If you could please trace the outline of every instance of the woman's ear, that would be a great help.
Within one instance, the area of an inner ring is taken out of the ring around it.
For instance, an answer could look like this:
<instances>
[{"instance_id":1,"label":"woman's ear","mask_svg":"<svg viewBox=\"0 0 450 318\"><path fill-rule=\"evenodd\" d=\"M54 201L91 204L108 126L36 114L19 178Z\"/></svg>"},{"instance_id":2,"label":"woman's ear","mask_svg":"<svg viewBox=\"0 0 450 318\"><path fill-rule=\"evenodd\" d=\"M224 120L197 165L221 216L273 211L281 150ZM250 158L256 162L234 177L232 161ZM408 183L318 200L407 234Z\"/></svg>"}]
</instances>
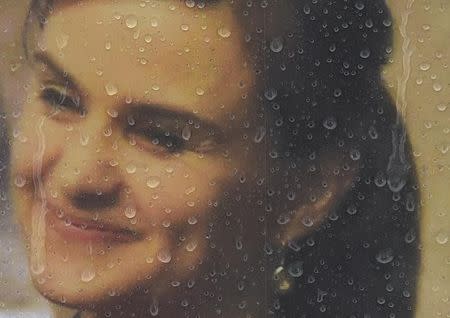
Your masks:
<instances>
[{"instance_id":1,"label":"woman's ear","mask_svg":"<svg viewBox=\"0 0 450 318\"><path fill-rule=\"evenodd\" d=\"M336 162L327 161L320 165L320 171L319 175L314 177L315 181L311 182L309 186L309 191L305 190L302 194L302 198L296 202L297 206L289 212L287 216L290 221L285 224L280 226L279 232L280 236L280 240L283 245L290 241L294 241L300 239L311 232L323 223L345 196L351 189L358 171L358 167L344 167Z\"/></svg>"}]
</instances>

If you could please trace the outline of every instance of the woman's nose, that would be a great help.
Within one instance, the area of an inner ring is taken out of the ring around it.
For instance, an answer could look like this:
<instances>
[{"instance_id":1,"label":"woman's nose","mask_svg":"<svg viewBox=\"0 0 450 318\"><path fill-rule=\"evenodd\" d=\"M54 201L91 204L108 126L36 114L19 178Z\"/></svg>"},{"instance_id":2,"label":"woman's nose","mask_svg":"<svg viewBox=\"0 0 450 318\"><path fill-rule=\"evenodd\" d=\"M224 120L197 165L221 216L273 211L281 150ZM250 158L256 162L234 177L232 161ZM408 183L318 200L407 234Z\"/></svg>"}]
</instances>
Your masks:
<instances>
[{"instance_id":1,"label":"woman's nose","mask_svg":"<svg viewBox=\"0 0 450 318\"><path fill-rule=\"evenodd\" d=\"M80 188L76 190L69 195L69 199L74 207L81 210L89 210L94 211L111 208L119 204L120 199L121 191L120 185L117 184L111 187L99 187L96 189L89 187L84 187L80 184Z\"/></svg>"},{"instance_id":2,"label":"woman's nose","mask_svg":"<svg viewBox=\"0 0 450 318\"><path fill-rule=\"evenodd\" d=\"M61 173L55 174L62 176L59 183L65 194L65 199L76 209L93 211L111 208L120 204L124 188L124 174L120 163L122 157L117 149L114 148L116 136L112 135L108 137L102 134L102 130L97 127L90 127L85 125L85 133L91 131L89 143L85 145L79 144L73 144L64 146L63 155L59 168Z\"/></svg>"}]
</instances>

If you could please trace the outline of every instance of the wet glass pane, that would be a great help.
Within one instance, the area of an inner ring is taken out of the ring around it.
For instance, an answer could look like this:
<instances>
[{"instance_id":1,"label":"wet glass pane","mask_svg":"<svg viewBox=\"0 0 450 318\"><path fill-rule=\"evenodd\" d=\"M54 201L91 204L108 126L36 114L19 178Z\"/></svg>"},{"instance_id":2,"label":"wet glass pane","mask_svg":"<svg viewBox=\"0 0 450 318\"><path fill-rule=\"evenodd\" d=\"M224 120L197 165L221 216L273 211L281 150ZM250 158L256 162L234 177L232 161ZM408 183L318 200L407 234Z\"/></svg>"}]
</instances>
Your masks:
<instances>
[{"instance_id":1,"label":"wet glass pane","mask_svg":"<svg viewBox=\"0 0 450 318\"><path fill-rule=\"evenodd\" d=\"M449 178L449 2L444 0L199 0L76 0L0 0L0 317L411 317L450 317L450 224L448 192Z\"/></svg>"}]
</instances>

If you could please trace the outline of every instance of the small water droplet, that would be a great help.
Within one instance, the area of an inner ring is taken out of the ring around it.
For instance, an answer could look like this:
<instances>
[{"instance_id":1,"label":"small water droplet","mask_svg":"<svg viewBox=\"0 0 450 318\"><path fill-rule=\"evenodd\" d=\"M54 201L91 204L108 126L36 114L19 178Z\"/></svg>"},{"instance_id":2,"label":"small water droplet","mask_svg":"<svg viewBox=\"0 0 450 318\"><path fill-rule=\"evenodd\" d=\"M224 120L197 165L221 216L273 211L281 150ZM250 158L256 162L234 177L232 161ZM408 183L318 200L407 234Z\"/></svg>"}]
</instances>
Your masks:
<instances>
[{"instance_id":1,"label":"small water droplet","mask_svg":"<svg viewBox=\"0 0 450 318\"><path fill-rule=\"evenodd\" d=\"M108 115L113 118L117 118L118 116L118 111L114 109L108 109L107 112Z\"/></svg>"},{"instance_id":2,"label":"small water droplet","mask_svg":"<svg viewBox=\"0 0 450 318\"><path fill-rule=\"evenodd\" d=\"M190 187L185 190L185 194L188 195L189 195L195 192L196 191L196 187L194 186L192 186Z\"/></svg>"},{"instance_id":3,"label":"small water droplet","mask_svg":"<svg viewBox=\"0 0 450 318\"><path fill-rule=\"evenodd\" d=\"M441 245L445 245L449 240L449 237L447 233L443 232L439 232L436 237L436 239L435 237L437 243Z\"/></svg>"},{"instance_id":4,"label":"small water droplet","mask_svg":"<svg viewBox=\"0 0 450 318\"><path fill-rule=\"evenodd\" d=\"M196 94L199 96L203 96L205 93L204 89L200 88L196 88Z\"/></svg>"},{"instance_id":5,"label":"small water droplet","mask_svg":"<svg viewBox=\"0 0 450 318\"><path fill-rule=\"evenodd\" d=\"M105 43L105 48L106 50L110 50L111 48L111 41L110 43L109 41Z\"/></svg>"},{"instance_id":6,"label":"small water droplet","mask_svg":"<svg viewBox=\"0 0 450 318\"><path fill-rule=\"evenodd\" d=\"M365 59L369 58L371 53L369 49L363 49L360 53L360 57Z\"/></svg>"},{"instance_id":7,"label":"small water droplet","mask_svg":"<svg viewBox=\"0 0 450 318\"><path fill-rule=\"evenodd\" d=\"M192 216L188 218L188 224L193 225L194 225L198 222L196 217L194 216Z\"/></svg>"},{"instance_id":8,"label":"small water droplet","mask_svg":"<svg viewBox=\"0 0 450 318\"><path fill-rule=\"evenodd\" d=\"M303 275L303 263L299 261L297 261L290 264L289 263L288 270L287 270L290 276L297 278Z\"/></svg>"},{"instance_id":9,"label":"small water droplet","mask_svg":"<svg viewBox=\"0 0 450 318\"><path fill-rule=\"evenodd\" d=\"M337 126L337 120L333 117L328 117L323 121L323 125L326 129L330 130L334 130Z\"/></svg>"},{"instance_id":10,"label":"small water droplet","mask_svg":"<svg viewBox=\"0 0 450 318\"><path fill-rule=\"evenodd\" d=\"M186 24L182 24L180 27L182 31L188 31L189 30L189 26Z\"/></svg>"},{"instance_id":11,"label":"small water droplet","mask_svg":"<svg viewBox=\"0 0 450 318\"><path fill-rule=\"evenodd\" d=\"M160 178L155 176L150 177L147 181L147 185L148 187L153 189L158 187L160 184Z\"/></svg>"},{"instance_id":12,"label":"small water droplet","mask_svg":"<svg viewBox=\"0 0 450 318\"><path fill-rule=\"evenodd\" d=\"M196 249L197 245L198 245L196 241L191 241L193 242L189 242L186 246L186 250L190 252L192 252Z\"/></svg>"},{"instance_id":13,"label":"small water droplet","mask_svg":"<svg viewBox=\"0 0 450 318\"><path fill-rule=\"evenodd\" d=\"M134 174L136 171L136 166L133 164L131 163L126 166L126 170L128 174Z\"/></svg>"},{"instance_id":14,"label":"small water droplet","mask_svg":"<svg viewBox=\"0 0 450 318\"><path fill-rule=\"evenodd\" d=\"M144 39L146 43L151 43L152 41L152 36L149 34L148 34L144 36Z\"/></svg>"},{"instance_id":15,"label":"small water droplet","mask_svg":"<svg viewBox=\"0 0 450 318\"><path fill-rule=\"evenodd\" d=\"M443 87L442 88L442 84L438 83L434 83L433 86L433 90L437 92L440 92L441 91Z\"/></svg>"},{"instance_id":16,"label":"small water droplet","mask_svg":"<svg viewBox=\"0 0 450 318\"><path fill-rule=\"evenodd\" d=\"M274 88L269 88L265 90L264 95L265 96L267 100L271 101L275 99L276 98L278 93L276 89Z\"/></svg>"},{"instance_id":17,"label":"small water droplet","mask_svg":"<svg viewBox=\"0 0 450 318\"><path fill-rule=\"evenodd\" d=\"M231 36L231 32L228 28L224 27L220 27L222 28L219 28L217 32L219 33L217 34L223 38L229 38Z\"/></svg>"},{"instance_id":18,"label":"small water droplet","mask_svg":"<svg viewBox=\"0 0 450 318\"><path fill-rule=\"evenodd\" d=\"M129 207L128 206L125 210L125 216L130 219L134 218L136 215L136 209Z\"/></svg>"},{"instance_id":19,"label":"small water droplet","mask_svg":"<svg viewBox=\"0 0 450 318\"><path fill-rule=\"evenodd\" d=\"M22 188L26 183L26 179L21 175L17 175L15 178L14 183L17 187Z\"/></svg>"},{"instance_id":20,"label":"small water droplet","mask_svg":"<svg viewBox=\"0 0 450 318\"><path fill-rule=\"evenodd\" d=\"M114 84L110 83L109 83L105 85L105 88L107 95L112 96L117 94L118 93L118 89Z\"/></svg>"},{"instance_id":21,"label":"small water droplet","mask_svg":"<svg viewBox=\"0 0 450 318\"><path fill-rule=\"evenodd\" d=\"M152 27L157 27L158 26L158 22L156 18L152 18L150 22Z\"/></svg>"},{"instance_id":22,"label":"small water droplet","mask_svg":"<svg viewBox=\"0 0 450 318\"><path fill-rule=\"evenodd\" d=\"M263 126L261 126L257 128L257 130L256 134L254 138L255 143L260 143L262 141L266 134L266 128Z\"/></svg>"},{"instance_id":23,"label":"small water droplet","mask_svg":"<svg viewBox=\"0 0 450 318\"><path fill-rule=\"evenodd\" d=\"M419 70L425 71L429 70L431 66L429 63L421 63L419 67L421 69Z\"/></svg>"},{"instance_id":24,"label":"small water droplet","mask_svg":"<svg viewBox=\"0 0 450 318\"><path fill-rule=\"evenodd\" d=\"M183 128L182 133L182 138L187 141L189 141L192 135L191 129L189 125L187 125Z\"/></svg>"},{"instance_id":25,"label":"small water droplet","mask_svg":"<svg viewBox=\"0 0 450 318\"><path fill-rule=\"evenodd\" d=\"M274 53L278 53L282 51L283 49L283 39L281 37L277 37L273 39L270 44L270 48Z\"/></svg>"},{"instance_id":26,"label":"small water droplet","mask_svg":"<svg viewBox=\"0 0 450 318\"><path fill-rule=\"evenodd\" d=\"M185 3L185 5L189 8L193 8L195 5L195 1L193 0L186 0Z\"/></svg>"},{"instance_id":27,"label":"small water droplet","mask_svg":"<svg viewBox=\"0 0 450 318\"><path fill-rule=\"evenodd\" d=\"M96 274L94 270L91 268L83 271L81 275L81 281L86 282L86 283L91 281L95 278Z\"/></svg>"}]
</instances>

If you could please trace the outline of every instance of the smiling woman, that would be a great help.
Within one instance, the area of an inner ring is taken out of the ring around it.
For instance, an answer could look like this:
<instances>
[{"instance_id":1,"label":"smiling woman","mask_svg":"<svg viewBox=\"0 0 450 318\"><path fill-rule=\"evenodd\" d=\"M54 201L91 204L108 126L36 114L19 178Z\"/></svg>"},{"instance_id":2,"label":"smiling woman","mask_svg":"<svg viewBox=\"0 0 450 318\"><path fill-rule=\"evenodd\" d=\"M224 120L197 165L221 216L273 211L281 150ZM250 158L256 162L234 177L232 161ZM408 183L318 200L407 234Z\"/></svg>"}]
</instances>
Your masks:
<instances>
[{"instance_id":1,"label":"smiling woman","mask_svg":"<svg viewBox=\"0 0 450 318\"><path fill-rule=\"evenodd\" d=\"M380 79L380 68L390 48L390 17L383 1L342 1L232 2L156 1L148 3L129 1L34 1L31 5L23 35L25 51L33 74L27 102L14 126L23 138L15 140L11 150L11 194L27 247L33 282L41 294L56 304L79 309L79 317L217 316L228 317L413 317L417 263L417 188L406 135Z\"/></svg>"}]
</instances>

